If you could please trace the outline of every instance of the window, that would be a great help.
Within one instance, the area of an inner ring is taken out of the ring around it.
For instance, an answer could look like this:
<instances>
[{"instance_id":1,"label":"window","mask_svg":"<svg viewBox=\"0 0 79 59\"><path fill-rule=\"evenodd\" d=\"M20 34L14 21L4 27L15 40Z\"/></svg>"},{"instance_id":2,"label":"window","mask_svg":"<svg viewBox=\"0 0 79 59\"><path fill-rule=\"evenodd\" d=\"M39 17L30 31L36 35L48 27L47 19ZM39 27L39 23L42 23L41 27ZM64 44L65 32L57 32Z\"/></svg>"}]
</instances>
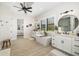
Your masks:
<instances>
[{"instance_id":1,"label":"window","mask_svg":"<svg viewBox=\"0 0 79 59\"><path fill-rule=\"evenodd\" d=\"M52 31L54 31L54 18L52 17L44 20L41 20L41 30Z\"/></svg>"},{"instance_id":2,"label":"window","mask_svg":"<svg viewBox=\"0 0 79 59\"><path fill-rule=\"evenodd\" d=\"M47 31L54 31L54 19L52 18L48 18L47 21Z\"/></svg>"},{"instance_id":3,"label":"window","mask_svg":"<svg viewBox=\"0 0 79 59\"><path fill-rule=\"evenodd\" d=\"M41 20L41 30L46 30L46 20Z\"/></svg>"}]
</instances>

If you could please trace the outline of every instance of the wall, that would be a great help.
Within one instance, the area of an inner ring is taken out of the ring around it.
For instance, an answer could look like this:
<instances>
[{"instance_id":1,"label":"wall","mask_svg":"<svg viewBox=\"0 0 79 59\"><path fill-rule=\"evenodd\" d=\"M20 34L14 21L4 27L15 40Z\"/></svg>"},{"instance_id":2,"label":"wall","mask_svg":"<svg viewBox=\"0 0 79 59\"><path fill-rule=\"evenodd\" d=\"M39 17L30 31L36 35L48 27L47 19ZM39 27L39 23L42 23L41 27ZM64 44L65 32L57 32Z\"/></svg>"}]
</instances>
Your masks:
<instances>
[{"instance_id":1,"label":"wall","mask_svg":"<svg viewBox=\"0 0 79 59\"><path fill-rule=\"evenodd\" d=\"M17 33L16 28L17 28L16 23L16 19L14 14L10 9L10 8L5 5L4 5L0 3L0 20L2 20L2 22L0 22L0 37L0 41L11 38L12 40L16 39L16 31ZM2 27L1 25L2 23L3 25ZM7 20L8 23L6 23Z\"/></svg>"},{"instance_id":2,"label":"wall","mask_svg":"<svg viewBox=\"0 0 79 59\"><path fill-rule=\"evenodd\" d=\"M13 18L9 16L4 16L0 15L3 17L0 17L0 20L2 20L2 22L0 22L0 41L3 40L8 39L12 39L12 40L16 39L16 35L17 31L16 32L17 27L16 24L16 20ZM7 20L8 23L6 23ZM1 26L2 25L4 26Z\"/></svg>"},{"instance_id":3,"label":"wall","mask_svg":"<svg viewBox=\"0 0 79 59\"><path fill-rule=\"evenodd\" d=\"M28 15L25 17L24 24L24 38L28 38L31 37L33 29L35 28L34 23L35 25L35 21L34 17ZM29 24L32 24L32 26L29 26ZM28 27L25 26L28 25Z\"/></svg>"}]
</instances>

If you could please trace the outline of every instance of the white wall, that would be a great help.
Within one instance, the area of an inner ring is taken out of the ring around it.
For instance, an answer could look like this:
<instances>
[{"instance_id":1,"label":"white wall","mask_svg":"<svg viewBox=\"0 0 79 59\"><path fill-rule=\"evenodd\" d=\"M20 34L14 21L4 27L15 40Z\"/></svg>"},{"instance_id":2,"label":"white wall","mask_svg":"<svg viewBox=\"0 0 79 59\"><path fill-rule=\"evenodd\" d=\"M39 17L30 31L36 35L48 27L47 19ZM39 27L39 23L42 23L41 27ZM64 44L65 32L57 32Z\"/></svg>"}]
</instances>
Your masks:
<instances>
[{"instance_id":1,"label":"white wall","mask_svg":"<svg viewBox=\"0 0 79 59\"><path fill-rule=\"evenodd\" d=\"M2 22L0 22L0 37L0 41L7 39L9 39L9 38L13 40L16 39L16 35L17 31L16 30L17 28L16 23L16 19L14 13L15 12L12 12L10 8L8 6L4 5L1 3L0 4L0 20L2 20ZM3 25L2 27L1 25L2 23ZM5 22L8 21L8 23Z\"/></svg>"},{"instance_id":2,"label":"white wall","mask_svg":"<svg viewBox=\"0 0 79 59\"><path fill-rule=\"evenodd\" d=\"M29 38L32 34L33 29L35 28L34 23L35 25L35 21L34 17L27 15L24 20L24 38ZM30 26L28 27L25 26L30 24L32 24L31 28Z\"/></svg>"},{"instance_id":3,"label":"white wall","mask_svg":"<svg viewBox=\"0 0 79 59\"><path fill-rule=\"evenodd\" d=\"M0 22L0 36L0 40L3 40L11 38L12 39L16 39L16 20L12 18L11 19L9 15L8 17L2 16L2 18L0 18L1 21L2 19L2 22ZM2 27L1 25L2 23L3 25ZM8 23L5 22L8 21Z\"/></svg>"},{"instance_id":4,"label":"white wall","mask_svg":"<svg viewBox=\"0 0 79 59\"><path fill-rule=\"evenodd\" d=\"M2 20L2 22L0 22L0 42L2 40L8 39L12 39L12 40L16 39L16 35L17 31L16 32L17 27L16 24L16 20L10 16L4 16L0 15L1 16L3 17L0 17L0 20ZM1 25L2 23L3 25L2 27ZM8 21L8 23L5 22ZM9 15L9 14L8 13L8 15Z\"/></svg>"}]
</instances>

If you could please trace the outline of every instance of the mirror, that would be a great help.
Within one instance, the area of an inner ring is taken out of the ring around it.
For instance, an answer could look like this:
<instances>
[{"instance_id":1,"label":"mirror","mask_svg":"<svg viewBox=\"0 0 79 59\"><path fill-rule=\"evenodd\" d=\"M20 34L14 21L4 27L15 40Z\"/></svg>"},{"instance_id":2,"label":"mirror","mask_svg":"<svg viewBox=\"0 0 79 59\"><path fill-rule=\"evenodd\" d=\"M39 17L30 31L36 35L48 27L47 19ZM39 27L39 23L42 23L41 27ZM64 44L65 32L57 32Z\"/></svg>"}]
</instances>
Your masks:
<instances>
[{"instance_id":1,"label":"mirror","mask_svg":"<svg viewBox=\"0 0 79 59\"><path fill-rule=\"evenodd\" d=\"M76 16L72 15L66 15L62 17L61 17L58 22L58 27L61 27L61 30L66 32L71 31L73 31L78 25L78 18Z\"/></svg>"}]
</instances>

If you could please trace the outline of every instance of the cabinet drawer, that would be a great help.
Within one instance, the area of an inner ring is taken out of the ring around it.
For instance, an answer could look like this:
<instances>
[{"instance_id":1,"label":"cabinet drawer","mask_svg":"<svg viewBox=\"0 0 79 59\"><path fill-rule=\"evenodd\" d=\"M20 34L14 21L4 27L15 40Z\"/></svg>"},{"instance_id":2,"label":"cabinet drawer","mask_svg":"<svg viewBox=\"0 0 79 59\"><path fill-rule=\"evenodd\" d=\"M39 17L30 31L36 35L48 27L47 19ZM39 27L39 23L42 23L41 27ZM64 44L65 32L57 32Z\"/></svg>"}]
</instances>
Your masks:
<instances>
[{"instance_id":1,"label":"cabinet drawer","mask_svg":"<svg viewBox=\"0 0 79 59\"><path fill-rule=\"evenodd\" d=\"M73 55L79 56L79 52L75 51L74 49L72 52Z\"/></svg>"},{"instance_id":2,"label":"cabinet drawer","mask_svg":"<svg viewBox=\"0 0 79 59\"><path fill-rule=\"evenodd\" d=\"M73 49L72 50L79 53L79 47L73 47Z\"/></svg>"},{"instance_id":3,"label":"cabinet drawer","mask_svg":"<svg viewBox=\"0 0 79 59\"><path fill-rule=\"evenodd\" d=\"M75 41L79 41L79 37L77 37L76 36Z\"/></svg>"},{"instance_id":4,"label":"cabinet drawer","mask_svg":"<svg viewBox=\"0 0 79 59\"><path fill-rule=\"evenodd\" d=\"M75 52L71 53L76 56L79 56L79 53Z\"/></svg>"},{"instance_id":5,"label":"cabinet drawer","mask_svg":"<svg viewBox=\"0 0 79 59\"><path fill-rule=\"evenodd\" d=\"M72 52L76 52L79 53L79 51L77 49L73 49Z\"/></svg>"},{"instance_id":6,"label":"cabinet drawer","mask_svg":"<svg viewBox=\"0 0 79 59\"><path fill-rule=\"evenodd\" d=\"M75 45L74 45L72 49L72 54L77 55L79 55L79 46Z\"/></svg>"},{"instance_id":7,"label":"cabinet drawer","mask_svg":"<svg viewBox=\"0 0 79 59\"><path fill-rule=\"evenodd\" d=\"M79 45L79 41L75 41L71 43L73 44L71 45Z\"/></svg>"}]
</instances>

